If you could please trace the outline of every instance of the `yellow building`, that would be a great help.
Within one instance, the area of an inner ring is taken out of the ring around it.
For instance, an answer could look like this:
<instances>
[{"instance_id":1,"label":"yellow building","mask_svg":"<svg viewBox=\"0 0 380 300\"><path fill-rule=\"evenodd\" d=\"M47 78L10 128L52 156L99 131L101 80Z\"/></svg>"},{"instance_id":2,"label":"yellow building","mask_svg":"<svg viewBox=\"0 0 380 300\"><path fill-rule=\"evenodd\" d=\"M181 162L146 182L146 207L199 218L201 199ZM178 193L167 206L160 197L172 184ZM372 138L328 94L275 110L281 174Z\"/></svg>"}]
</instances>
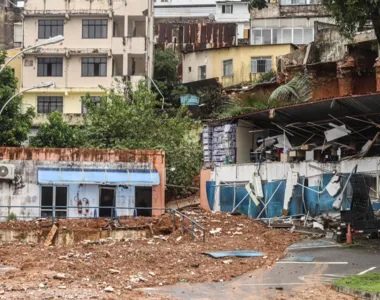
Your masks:
<instances>
[{"instance_id":1,"label":"yellow building","mask_svg":"<svg viewBox=\"0 0 380 300\"><path fill-rule=\"evenodd\" d=\"M19 57L15 59L9 64L9 67L13 70L14 74L18 81L18 86L17 84L18 89L20 89L22 76L22 59L23 58ZM17 49L13 49L7 50L7 59L9 59L14 56L18 54L21 50L20 48L15 48Z\"/></svg>"},{"instance_id":2,"label":"yellow building","mask_svg":"<svg viewBox=\"0 0 380 300\"><path fill-rule=\"evenodd\" d=\"M232 86L240 84L244 82L252 82L263 74L272 70L276 71L276 65L277 57L283 55L290 53L297 47L292 44L277 44L275 45L255 45L239 46L227 48L197 50L192 52L187 52L183 54L183 75L182 79L184 83L212 78L218 78L224 87Z\"/></svg>"}]
</instances>

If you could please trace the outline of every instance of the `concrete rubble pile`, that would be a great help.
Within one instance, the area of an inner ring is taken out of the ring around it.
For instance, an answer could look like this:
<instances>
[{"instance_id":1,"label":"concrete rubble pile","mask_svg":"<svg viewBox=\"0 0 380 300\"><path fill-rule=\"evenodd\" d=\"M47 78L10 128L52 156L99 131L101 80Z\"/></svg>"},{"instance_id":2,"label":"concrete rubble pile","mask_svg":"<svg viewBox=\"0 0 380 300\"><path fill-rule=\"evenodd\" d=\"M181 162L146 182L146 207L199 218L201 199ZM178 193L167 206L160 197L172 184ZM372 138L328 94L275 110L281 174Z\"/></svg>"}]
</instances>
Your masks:
<instances>
[{"instance_id":1,"label":"concrete rubble pile","mask_svg":"<svg viewBox=\"0 0 380 300\"><path fill-rule=\"evenodd\" d=\"M297 232L303 234L307 234L317 238L322 237L331 238L335 235L340 224L341 217L339 212L337 213L325 213L321 215L316 217L312 217L307 215L301 215L292 217L284 216L275 218L265 219L261 219L268 227L272 228L288 230L292 232Z\"/></svg>"}]
</instances>

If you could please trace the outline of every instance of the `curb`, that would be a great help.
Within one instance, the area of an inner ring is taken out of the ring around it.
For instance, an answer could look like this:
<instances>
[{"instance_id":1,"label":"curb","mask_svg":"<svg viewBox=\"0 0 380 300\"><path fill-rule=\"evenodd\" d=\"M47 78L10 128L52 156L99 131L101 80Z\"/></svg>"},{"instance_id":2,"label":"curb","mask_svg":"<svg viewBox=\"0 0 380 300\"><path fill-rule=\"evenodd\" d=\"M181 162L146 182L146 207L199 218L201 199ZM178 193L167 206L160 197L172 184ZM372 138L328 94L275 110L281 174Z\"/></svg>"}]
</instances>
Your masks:
<instances>
[{"instance_id":1,"label":"curb","mask_svg":"<svg viewBox=\"0 0 380 300\"><path fill-rule=\"evenodd\" d=\"M333 286L335 290L341 293L364 299L373 300L380 300L380 293L377 293L365 291L361 291L353 289L348 287L336 285L334 284Z\"/></svg>"}]
</instances>

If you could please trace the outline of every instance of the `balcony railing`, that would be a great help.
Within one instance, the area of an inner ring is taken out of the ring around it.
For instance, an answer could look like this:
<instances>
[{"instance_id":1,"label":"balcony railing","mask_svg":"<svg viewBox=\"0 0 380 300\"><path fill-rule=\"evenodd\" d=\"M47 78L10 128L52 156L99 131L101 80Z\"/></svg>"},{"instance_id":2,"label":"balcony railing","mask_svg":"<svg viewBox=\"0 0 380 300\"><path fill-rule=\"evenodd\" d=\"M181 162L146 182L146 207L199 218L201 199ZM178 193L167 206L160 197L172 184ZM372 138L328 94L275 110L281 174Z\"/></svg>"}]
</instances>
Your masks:
<instances>
[{"instance_id":1,"label":"balcony railing","mask_svg":"<svg viewBox=\"0 0 380 300\"><path fill-rule=\"evenodd\" d=\"M280 0L280 4L283 5L316 5L321 4L321 0Z\"/></svg>"}]
</instances>

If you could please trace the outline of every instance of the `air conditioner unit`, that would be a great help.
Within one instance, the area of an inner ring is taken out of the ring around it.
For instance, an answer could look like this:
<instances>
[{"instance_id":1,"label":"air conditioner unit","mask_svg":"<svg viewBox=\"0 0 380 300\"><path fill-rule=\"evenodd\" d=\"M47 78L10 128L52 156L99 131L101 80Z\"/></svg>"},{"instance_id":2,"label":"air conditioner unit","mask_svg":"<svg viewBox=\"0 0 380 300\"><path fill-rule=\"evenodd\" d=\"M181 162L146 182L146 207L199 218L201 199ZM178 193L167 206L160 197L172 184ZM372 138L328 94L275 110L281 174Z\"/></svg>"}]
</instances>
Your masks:
<instances>
[{"instance_id":1,"label":"air conditioner unit","mask_svg":"<svg viewBox=\"0 0 380 300\"><path fill-rule=\"evenodd\" d=\"M14 180L15 178L15 166L13 165L0 164L0 180Z\"/></svg>"}]
</instances>

